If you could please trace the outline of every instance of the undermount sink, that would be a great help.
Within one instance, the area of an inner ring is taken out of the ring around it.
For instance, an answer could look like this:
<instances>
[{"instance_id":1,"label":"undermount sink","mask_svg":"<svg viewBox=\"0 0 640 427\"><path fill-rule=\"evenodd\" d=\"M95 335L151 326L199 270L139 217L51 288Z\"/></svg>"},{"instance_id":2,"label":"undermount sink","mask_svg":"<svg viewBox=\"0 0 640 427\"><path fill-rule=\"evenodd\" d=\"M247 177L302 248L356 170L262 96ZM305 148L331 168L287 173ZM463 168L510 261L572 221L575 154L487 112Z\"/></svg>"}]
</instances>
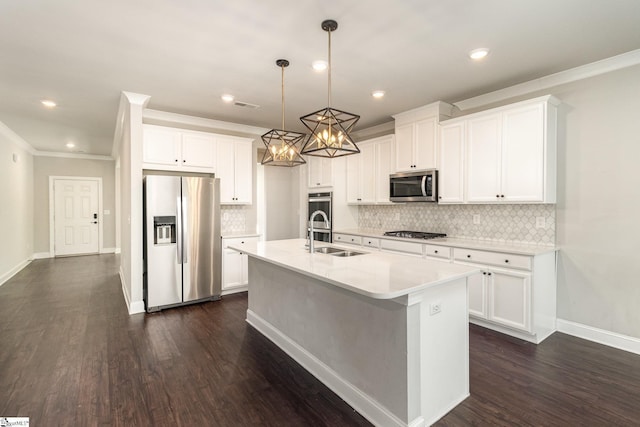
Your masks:
<instances>
[{"instance_id":1,"label":"undermount sink","mask_svg":"<svg viewBox=\"0 0 640 427\"><path fill-rule=\"evenodd\" d=\"M360 252L339 248L327 246L325 247L314 248L314 252L318 253L329 254L333 256L342 257L346 257L365 254L365 252Z\"/></svg>"},{"instance_id":2,"label":"undermount sink","mask_svg":"<svg viewBox=\"0 0 640 427\"><path fill-rule=\"evenodd\" d=\"M342 251L344 252L339 252L331 254L334 256L341 257L347 257L365 254L364 252L348 251Z\"/></svg>"},{"instance_id":3,"label":"undermount sink","mask_svg":"<svg viewBox=\"0 0 640 427\"><path fill-rule=\"evenodd\" d=\"M327 247L323 247L315 248L314 251L315 252L326 254L331 254L340 252L344 252L346 250L342 249L333 247L325 246Z\"/></svg>"}]
</instances>

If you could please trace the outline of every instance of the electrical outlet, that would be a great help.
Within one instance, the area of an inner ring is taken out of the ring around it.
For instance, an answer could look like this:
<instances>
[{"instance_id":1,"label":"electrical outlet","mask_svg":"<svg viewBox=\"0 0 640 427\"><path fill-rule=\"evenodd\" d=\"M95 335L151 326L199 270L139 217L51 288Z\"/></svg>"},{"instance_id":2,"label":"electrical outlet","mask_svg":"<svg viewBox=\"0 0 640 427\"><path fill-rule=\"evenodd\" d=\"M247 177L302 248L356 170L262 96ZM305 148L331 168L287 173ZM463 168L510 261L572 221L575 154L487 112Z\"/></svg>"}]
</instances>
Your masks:
<instances>
[{"instance_id":1,"label":"electrical outlet","mask_svg":"<svg viewBox=\"0 0 640 427\"><path fill-rule=\"evenodd\" d=\"M394 216L394 220L396 220L396 221L400 219L400 215L399 213L395 213Z\"/></svg>"},{"instance_id":2,"label":"electrical outlet","mask_svg":"<svg viewBox=\"0 0 640 427\"><path fill-rule=\"evenodd\" d=\"M438 301L430 304L430 315L432 316L440 313L442 308L441 303L442 302Z\"/></svg>"},{"instance_id":3,"label":"electrical outlet","mask_svg":"<svg viewBox=\"0 0 640 427\"><path fill-rule=\"evenodd\" d=\"M545 228L546 224L545 217L536 217L536 228L540 229L541 228Z\"/></svg>"},{"instance_id":4,"label":"electrical outlet","mask_svg":"<svg viewBox=\"0 0 640 427\"><path fill-rule=\"evenodd\" d=\"M473 217L473 224L480 224L480 215L476 214L474 214Z\"/></svg>"}]
</instances>

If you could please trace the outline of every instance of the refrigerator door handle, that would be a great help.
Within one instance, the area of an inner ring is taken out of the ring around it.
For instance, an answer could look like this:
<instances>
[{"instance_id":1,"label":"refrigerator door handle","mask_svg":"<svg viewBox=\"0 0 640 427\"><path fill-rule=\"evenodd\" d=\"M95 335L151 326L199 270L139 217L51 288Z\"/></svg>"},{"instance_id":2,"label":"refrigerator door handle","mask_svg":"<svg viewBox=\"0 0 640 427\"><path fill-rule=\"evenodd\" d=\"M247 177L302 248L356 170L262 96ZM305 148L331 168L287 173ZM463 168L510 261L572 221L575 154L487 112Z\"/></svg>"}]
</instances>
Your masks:
<instances>
[{"instance_id":1,"label":"refrigerator door handle","mask_svg":"<svg viewBox=\"0 0 640 427\"><path fill-rule=\"evenodd\" d=\"M187 197L182 197L182 223L181 221L182 226L181 231L182 229L182 236L183 244L181 261L183 265L188 263L188 253L189 243L188 220Z\"/></svg>"},{"instance_id":2,"label":"refrigerator door handle","mask_svg":"<svg viewBox=\"0 0 640 427\"><path fill-rule=\"evenodd\" d=\"M176 233L177 233L176 239L177 257L177 264L183 264L183 229L182 206L182 199L179 195L176 199L177 221Z\"/></svg>"}]
</instances>

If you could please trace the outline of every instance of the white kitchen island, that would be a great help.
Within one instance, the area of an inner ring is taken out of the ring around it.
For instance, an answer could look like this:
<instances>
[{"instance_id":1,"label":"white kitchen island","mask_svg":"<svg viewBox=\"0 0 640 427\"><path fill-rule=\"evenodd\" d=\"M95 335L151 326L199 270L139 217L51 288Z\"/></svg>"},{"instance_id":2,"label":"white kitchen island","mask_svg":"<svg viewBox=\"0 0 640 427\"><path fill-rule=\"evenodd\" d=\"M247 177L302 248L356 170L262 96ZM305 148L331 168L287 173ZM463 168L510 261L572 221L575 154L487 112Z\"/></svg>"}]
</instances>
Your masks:
<instances>
[{"instance_id":1,"label":"white kitchen island","mask_svg":"<svg viewBox=\"0 0 640 427\"><path fill-rule=\"evenodd\" d=\"M477 268L380 252L347 257L318 253L310 254L304 246L305 239L286 240L252 243L236 249L249 255L249 285L247 322L271 340L376 426L422 426L434 423L469 395L467 277L480 272Z\"/></svg>"}]
</instances>

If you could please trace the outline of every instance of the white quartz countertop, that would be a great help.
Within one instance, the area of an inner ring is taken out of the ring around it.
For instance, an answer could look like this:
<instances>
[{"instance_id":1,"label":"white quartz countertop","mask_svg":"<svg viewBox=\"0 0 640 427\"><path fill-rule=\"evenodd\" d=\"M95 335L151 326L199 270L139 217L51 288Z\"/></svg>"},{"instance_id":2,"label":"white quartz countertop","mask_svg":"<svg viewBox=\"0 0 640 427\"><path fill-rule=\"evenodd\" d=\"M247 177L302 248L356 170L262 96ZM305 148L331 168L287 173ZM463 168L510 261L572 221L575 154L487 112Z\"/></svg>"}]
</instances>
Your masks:
<instances>
[{"instance_id":1,"label":"white quartz countertop","mask_svg":"<svg viewBox=\"0 0 640 427\"><path fill-rule=\"evenodd\" d=\"M450 281L469 276L481 271L473 267L454 264L444 261L430 260L376 251L368 251L363 248L357 248L357 252L367 252L362 255L347 257L340 257L328 254L316 253L310 254L305 246L306 239L284 240L247 243L241 247L229 247L254 257L329 283L356 293L376 299L391 299L407 295L430 287L444 284ZM347 250L354 250L353 246L321 243L317 242L316 248L324 246L341 247Z\"/></svg>"},{"instance_id":2,"label":"white quartz countertop","mask_svg":"<svg viewBox=\"0 0 640 427\"><path fill-rule=\"evenodd\" d=\"M224 233L220 236L225 239L235 238L252 237L260 237L260 234L255 233L237 232L234 232L230 233Z\"/></svg>"},{"instance_id":3,"label":"white quartz countertop","mask_svg":"<svg viewBox=\"0 0 640 427\"><path fill-rule=\"evenodd\" d=\"M443 246L491 251L533 256L550 252L555 252L557 247L550 245L532 245L469 239L450 237L431 239L424 239L402 238L390 236L384 236L384 230L370 229L346 229L342 230L333 230L334 234L338 233L380 238Z\"/></svg>"}]
</instances>

